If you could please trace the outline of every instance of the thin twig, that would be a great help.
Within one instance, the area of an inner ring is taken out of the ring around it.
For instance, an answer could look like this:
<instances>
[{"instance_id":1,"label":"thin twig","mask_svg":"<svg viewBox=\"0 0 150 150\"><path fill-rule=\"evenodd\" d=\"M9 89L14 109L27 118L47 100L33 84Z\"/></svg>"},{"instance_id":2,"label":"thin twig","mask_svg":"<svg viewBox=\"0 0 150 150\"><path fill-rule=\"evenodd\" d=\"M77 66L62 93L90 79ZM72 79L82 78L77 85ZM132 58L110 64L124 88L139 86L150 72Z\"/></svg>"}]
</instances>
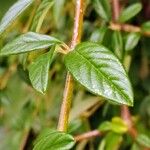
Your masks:
<instances>
[{"instance_id":1,"label":"thin twig","mask_svg":"<svg viewBox=\"0 0 150 150\"><path fill-rule=\"evenodd\" d=\"M112 0L112 7L113 21L116 22L117 22L118 18L119 18L120 10L120 5L118 0Z\"/></svg>"},{"instance_id":2,"label":"thin twig","mask_svg":"<svg viewBox=\"0 0 150 150\"><path fill-rule=\"evenodd\" d=\"M73 81L72 76L68 73L67 72L66 82L64 91L63 96L63 101L61 106L60 117L59 115L58 130L61 131L66 131L68 126L68 122L69 114L71 106L72 97L73 93ZM79 43L81 39L81 35L83 22L84 6L84 0L76 0L76 8L75 13L74 24L73 35L70 47L70 50L73 50L78 43Z\"/></svg>"},{"instance_id":3,"label":"thin twig","mask_svg":"<svg viewBox=\"0 0 150 150\"><path fill-rule=\"evenodd\" d=\"M86 133L84 133L80 135L75 136L74 138L76 142L80 141L91 138L101 136L102 135L99 130L94 130Z\"/></svg>"},{"instance_id":4,"label":"thin twig","mask_svg":"<svg viewBox=\"0 0 150 150\"><path fill-rule=\"evenodd\" d=\"M138 32L145 36L150 37L150 32L146 31L148 32L142 31L142 29L140 27L131 25L129 24L122 24L111 22L109 26L109 27L111 30L115 30L127 32Z\"/></svg>"}]
</instances>

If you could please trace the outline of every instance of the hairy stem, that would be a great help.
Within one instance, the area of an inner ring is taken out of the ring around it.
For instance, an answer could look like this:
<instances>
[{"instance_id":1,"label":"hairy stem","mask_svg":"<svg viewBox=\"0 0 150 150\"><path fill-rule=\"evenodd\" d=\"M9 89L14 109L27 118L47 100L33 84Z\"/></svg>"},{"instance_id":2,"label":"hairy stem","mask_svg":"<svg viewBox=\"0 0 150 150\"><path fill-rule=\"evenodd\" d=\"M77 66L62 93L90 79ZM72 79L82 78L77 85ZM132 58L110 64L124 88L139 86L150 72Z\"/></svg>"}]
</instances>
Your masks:
<instances>
[{"instance_id":1,"label":"hairy stem","mask_svg":"<svg viewBox=\"0 0 150 150\"><path fill-rule=\"evenodd\" d=\"M73 81L72 76L68 73L67 72L66 82L64 91L63 96L63 101L61 107L60 115L59 117L58 128L56 128L60 131L67 131L69 115L70 110L71 106L73 91ZM81 38L82 28L83 22L84 6L84 0L76 0L76 5L75 14L74 23L73 34L71 43L70 48L70 50L73 50L78 43L80 42Z\"/></svg>"}]
</instances>

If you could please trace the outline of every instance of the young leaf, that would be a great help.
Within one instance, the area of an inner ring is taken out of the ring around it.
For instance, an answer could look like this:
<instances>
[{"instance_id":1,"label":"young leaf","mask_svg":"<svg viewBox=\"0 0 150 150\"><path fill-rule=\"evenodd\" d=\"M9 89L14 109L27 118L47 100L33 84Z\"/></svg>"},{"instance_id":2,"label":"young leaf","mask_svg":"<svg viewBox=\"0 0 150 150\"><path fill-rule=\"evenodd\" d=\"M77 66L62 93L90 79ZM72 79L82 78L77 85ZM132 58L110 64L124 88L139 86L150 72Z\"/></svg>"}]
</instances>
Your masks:
<instances>
[{"instance_id":1,"label":"young leaf","mask_svg":"<svg viewBox=\"0 0 150 150\"><path fill-rule=\"evenodd\" d=\"M74 139L71 135L61 132L53 130L45 130L39 137L36 142L34 147L33 150L67 150L71 149L74 145L75 144Z\"/></svg>"},{"instance_id":2,"label":"young leaf","mask_svg":"<svg viewBox=\"0 0 150 150\"><path fill-rule=\"evenodd\" d=\"M79 44L74 51L72 51L65 56L65 64L70 73L74 76L74 78L84 86L90 91L96 94L104 97L118 103L122 104L133 105L133 95L131 85L129 81L128 77L122 65L119 61L114 55L113 53L106 48L102 46L95 43L89 42Z\"/></svg>"},{"instance_id":3,"label":"young leaf","mask_svg":"<svg viewBox=\"0 0 150 150\"><path fill-rule=\"evenodd\" d=\"M51 46L56 44L61 43L60 41L53 37L49 36L36 33L32 32L28 32L28 33L22 35L17 38L3 47L0 53L0 56L15 54L28 52L30 51L42 49L47 48Z\"/></svg>"},{"instance_id":4,"label":"young leaf","mask_svg":"<svg viewBox=\"0 0 150 150\"><path fill-rule=\"evenodd\" d=\"M123 23L124 22L128 21L129 20L135 16L141 11L142 7L143 6L139 3L134 3L136 4L133 4L122 11L122 12L119 18L119 21Z\"/></svg>"},{"instance_id":5,"label":"young leaf","mask_svg":"<svg viewBox=\"0 0 150 150\"><path fill-rule=\"evenodd\" d=\"M92 34L90 38L90 41L95 42L102 43L105 35L107 31L107 27L101 27L99 30L99 28L95 30Z\"/></svg>"},{"instance_id":6,"label":"young leaf","mask_svg":"<svg viewBox=\"0 0 150 150\"><path fill-rule=\"evenodd\" d=\"M47 53L41 55L37 58L35 60L29 67L29 76L32 84L35 89L40 92L43 93L45 92L47 87L48 81L48 76L49 68L53 58L54 54L55 47L51 47L53 48Z\"/></svg>"},{"instance_id":7,"label":"young leaf","mask_svg":"<svg viewBox=\"0 0 150 150\"><path fill-rule=\"evenodd\" d=\"M112 120L112 122L106 121L102 123L99 127L99 130L103 132L110 131L114 132L118 134L122 134L126 132L127 132L128 129L126 125L121 118L117 117L114 117Z\"/></svg>"},{"instance_id":8,"label":"young leaf","mask_svg":"<svg viewBox=\"0 0 150 150\"><path fill-rule=\"evenodd\" d=\"M53 0L43 0L39 6L35 14L35 16L33 20L32 26L31 27L31 31L35 31L38 32L39 31L41 27L45 17L47 13L52 6L53 4Z\"/></svg>"},{"instance_id":9,"label":"young leaf","mask_svg":"<svg viewBox=\"0 0 150 150\"><path fill-rule=\"evenodd\" d=\"M138 33L131 33L127 35L125 45L125 50L128 51L129 51L135 48L138 43L140 39L140 34Z\"/></svg>"},{"instance_id":10,"label":"young leaf","mask_svg":"<svg viewBox=\"0 0 150 150\"><path fill-rule=\"evenodd\" d=\"M15 21L16 18L24 11L32 4L33 0L19 0L10 8L2 19L0 23L0 34L2 34L10 24L14 21Z\"/></svg>"},{"instance_id":11,"label":"young leaf","mask_svg":"<svg viewBox=\"0 0 150 150\"><path fill-rule=\"evenodd\" d=\"M105 20L108 21L111 19L111 12L110 1L108 0L94 0L94 7L96 11L100 16L101 17Z\"/></svg>"}]
</instances>

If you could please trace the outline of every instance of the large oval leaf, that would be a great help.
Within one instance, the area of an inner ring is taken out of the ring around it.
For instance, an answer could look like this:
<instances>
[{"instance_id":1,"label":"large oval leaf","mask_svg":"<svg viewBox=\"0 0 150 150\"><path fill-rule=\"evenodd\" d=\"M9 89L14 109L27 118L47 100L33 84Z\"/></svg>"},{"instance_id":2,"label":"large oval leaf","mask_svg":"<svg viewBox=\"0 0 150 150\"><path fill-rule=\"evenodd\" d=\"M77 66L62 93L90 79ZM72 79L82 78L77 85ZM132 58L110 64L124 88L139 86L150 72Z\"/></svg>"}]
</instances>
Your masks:
<instances>
[{"instance_id":1,"label":"large oval leaf","mask_svg":"<svg viewBox=\"0 0 150 150\"><path fill-rule=\"evenodd\" d=\"M122 104L133 105L133 95L131 85L128 79L128 77L123 67L119 61L112 52L107 49L104 47L95 43L90 42L87 42L80 44L76 47L74 51L72 51L65 56L65 64L68 69L75 79L92 92L96 94L104 97L118 103Z\"/></svg>"},{"instance_id":2,"label":"large oval leaf","mask_svg":"<svg viewBox=\"0 0 150 150\"><path fill-rule=\"evenodd\" d=\"M36 50L47 48L55 44L61 43L60 41L53 37L49 36L36 33L32 32L28 32L28 33L22 35L17 38L3 47L0 53L1 56L6 55L7 55L22 53L31 51Z\"/></svg>"},{"instance_id":3,"label":"large oval leaf","mask_svg":"<svg viewBox=\"0 0 150 150\"><path fill-rule=\"evenodd\" d=\"M141 11L142 7L143 6L139 3L136 3L132 5L123 10L119 18L119 21L123 23L124 22L128 21L129 20L135 16Z\"/></svg>"},{"instance_id":4,"label":"large oval leaf","mask_svg":"<svg viewBox=\"0 0 150 150\"><path fill-rule=\"evenodd\" d=\"M71 135L61 132L53 130L45 130L39 137L36 142L34 147L33 150L67 150L71 149L74 145L75 144L74 139Z\"/></svg>"},{"instance_id":5,"label":"large oval leaf","mask_svg":"<svg viewBox=\"0 0 150 150\"><path fill-rule=\"evenodd\" d=\"M36 61L33 61L29 67L29 76L32 84L35 89L40 92L43 93L45 92L47 87L48 81L48 76L49 68L53 58L54 54L54 52L55 48L53 47L49 52L41 55L34 60Z\"/></svg>"},{"instance_id":6,"label":"large oval leaf","mask_svg":"<svg viewBox=\"0 0 150 150\"><path fill-rule=\"evenodd\" d=\"M18 1L10 8L2 19L2 21L0 23L0 34L4 32L7 27L14 21L15 21L16 18L24 11L32 4L33 0L20 0Z\"/></svg>"}]
</instances>

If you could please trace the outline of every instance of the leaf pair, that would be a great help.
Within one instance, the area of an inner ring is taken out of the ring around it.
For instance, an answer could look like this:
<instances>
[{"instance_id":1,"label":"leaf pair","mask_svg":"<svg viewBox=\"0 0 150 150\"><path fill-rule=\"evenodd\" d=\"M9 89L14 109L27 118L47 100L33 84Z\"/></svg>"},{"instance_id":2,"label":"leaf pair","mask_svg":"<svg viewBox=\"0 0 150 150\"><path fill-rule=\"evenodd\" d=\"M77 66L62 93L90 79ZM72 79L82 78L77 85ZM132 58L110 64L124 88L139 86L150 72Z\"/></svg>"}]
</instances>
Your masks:
<instances>
[{"instance_id":1,"label":"leaf pair","mask_svg":"<svg viewBox=\"0 0 150 150\"><path fill-rule=\"evenodd\" d=\"M124 69L122 65L114 54L106 48L98 44L91 42L86 42L78 45L72 52L68 53L65 57L65 65L69 71L77 81L87 88L91 92L104 97L114 102L131 105L133 104L133 95L131 85L128 79L127 74ZM1 56L26 52L47 48L53 45L59 44L63 43L58 40L52 37L35 33L30 32L23 35L13 41L7 45L2 49L0 54ZM46 89L48 81L48 71L50 66L54 51L52 51L42 55L33 62L29 68L29 73L32 84L34 88L40 92L44 93Z\"/></svg>"},{"instance_id":2,"label":"leaf pair","mask_svg":"<svg viewBox=\"0 0 150 150\"><path fill-rule=\"evenodd\" d=\"M30 32L20 36L13 41L8 44L2 48L1 53L0 51L0 56L2 56L14 54L29 52L36 50L38 50L45 49L57 44L61 44L61 42L55 38L50 36L40 34L32 32ZM34 88L38 91L42 93L44 93L46 90L48 82L48 75L49 67L52 61L52 59L54 55L54 48L52 48L51 51L38 57L29 67L29 74L31 82Z\"/></svg>"}]
</instances>

